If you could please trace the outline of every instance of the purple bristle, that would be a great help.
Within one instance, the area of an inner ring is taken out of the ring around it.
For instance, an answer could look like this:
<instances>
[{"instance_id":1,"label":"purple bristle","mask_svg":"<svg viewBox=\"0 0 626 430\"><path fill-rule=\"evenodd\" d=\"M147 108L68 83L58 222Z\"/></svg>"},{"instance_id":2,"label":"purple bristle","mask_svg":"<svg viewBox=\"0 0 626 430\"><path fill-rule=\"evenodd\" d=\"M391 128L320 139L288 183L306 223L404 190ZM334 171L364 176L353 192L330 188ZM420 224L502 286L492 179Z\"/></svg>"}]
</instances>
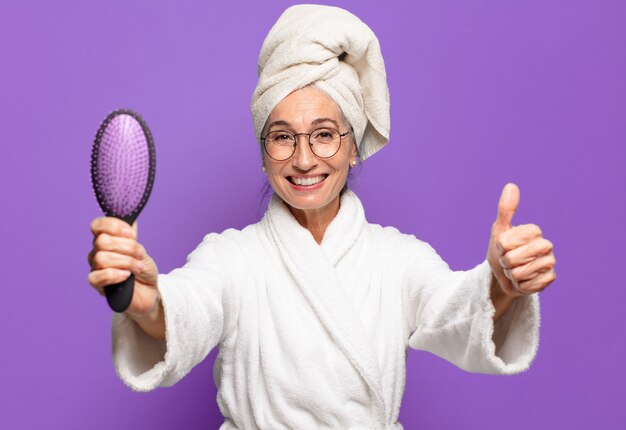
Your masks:
<instances>
[{"instance_id":1,"label":"purple bristle","mask_svg":"<svg viewBox=\"0 0 626 430\"><path fill-rule=\"evenodd\" d=\"M151 156L147 142L147 137L141 124L136 118L126 113L122 113L115 116L102 126L98 136L100 142L94 155L94 185L97 190L99 202L108 215L125 219L142 207L145 202L147 185L150 178L150 168Z\"/></svg>"}]
</instances>

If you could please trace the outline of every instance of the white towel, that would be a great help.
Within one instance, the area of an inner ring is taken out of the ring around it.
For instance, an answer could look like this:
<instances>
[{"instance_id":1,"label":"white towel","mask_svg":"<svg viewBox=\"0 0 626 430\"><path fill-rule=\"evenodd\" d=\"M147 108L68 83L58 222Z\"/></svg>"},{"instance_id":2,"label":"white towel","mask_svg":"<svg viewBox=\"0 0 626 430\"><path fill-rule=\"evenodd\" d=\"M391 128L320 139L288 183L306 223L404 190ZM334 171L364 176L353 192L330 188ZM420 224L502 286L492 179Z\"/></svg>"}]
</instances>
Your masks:
<instances>
[{"instance_id":1,"label":"white towel","mask_svg":"<svg viewBox=\"0 0 626 430\"><path fill-rule=\"evenodd\" d=\"M331 6L305 4L292 6L285 10L271 29L264 42L259 56L258 67L259 80L251 101L251 111L254 123L255 134L260 143L261 132L272 110L279 102L293 91L312 84L326 92L339 106L353 128L359 149L360 159L364 160L388 143L390 127L389 94L386 78L386 73L378 39L370 28L357 17L344 9Z\"/></svg>"}]
</instances>

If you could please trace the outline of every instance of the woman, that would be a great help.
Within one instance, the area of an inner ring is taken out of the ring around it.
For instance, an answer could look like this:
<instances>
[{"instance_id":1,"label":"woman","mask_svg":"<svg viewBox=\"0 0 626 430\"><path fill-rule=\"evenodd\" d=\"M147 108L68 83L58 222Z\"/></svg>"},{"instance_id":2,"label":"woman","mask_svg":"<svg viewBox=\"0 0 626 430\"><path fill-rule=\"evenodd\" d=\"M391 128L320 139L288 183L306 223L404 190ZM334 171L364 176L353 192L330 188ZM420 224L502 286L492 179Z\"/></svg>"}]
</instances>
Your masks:
<instances>
[{"instance_id":1,"label":"woman","mask_svg":"<svg viewBox=\"0 0 626 430\"><path fill-rule=\"evenodd\" d=\"M113 358L119 377L134 390L146 391L178 382L216 346L220 346L215 368L219 407L225 418L222 429L403 428L397 420L405 383L406 347L427 350L470 372L510 374L527 370L538 348L539 306L537 294L555 278L552 246L534 225L511 227L511 221L520 193L512 183L504 189L485 261L471 270L454 272L428 244L396 229L368 223L359 198L345 185L349 170L387 144L389 129L389 101L384 68L377 39L368 27L347 11L329 6L301 5L287 8L267 36L259 60L259 82L252 99L252 113L262 152L262 164L274 192L264 219L243 229L208 234L181 268L159 275L154 261L137 241L136 230L113 218L97 218L91 226L95 239L89 258L92 269L88 282L102 294L103 287L123 280L131 270L136 276L135 294L127 312L113 315Z\"/></svg>"}]
</instances>

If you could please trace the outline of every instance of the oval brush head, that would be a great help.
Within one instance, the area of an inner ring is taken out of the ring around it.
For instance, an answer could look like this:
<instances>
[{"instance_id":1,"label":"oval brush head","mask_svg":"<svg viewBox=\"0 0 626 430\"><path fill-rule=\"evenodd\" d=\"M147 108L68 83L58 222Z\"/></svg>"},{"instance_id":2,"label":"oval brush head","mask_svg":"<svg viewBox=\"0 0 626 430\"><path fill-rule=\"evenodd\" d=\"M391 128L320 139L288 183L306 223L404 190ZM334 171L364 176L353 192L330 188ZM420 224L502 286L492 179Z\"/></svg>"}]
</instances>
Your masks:
<instances>
[{"instance_id":1,"label":"oval brush head","mask_svg":"<svg viewBox=\"0 0 626 430\"><path fill-rule=\"evenodd\" d=\"M156 160L152 135L145 121L136 113L127 109L120 109L109 114L99 127L92 149L91 168L92 183L98 203L106 215L122 219L131 226L145 205L152 189L155 174ZM126 281L105 287L108 303L115 312L123 312L131 302L134 288L134 275L132 274Z\"/></svg>"}]
</instances>

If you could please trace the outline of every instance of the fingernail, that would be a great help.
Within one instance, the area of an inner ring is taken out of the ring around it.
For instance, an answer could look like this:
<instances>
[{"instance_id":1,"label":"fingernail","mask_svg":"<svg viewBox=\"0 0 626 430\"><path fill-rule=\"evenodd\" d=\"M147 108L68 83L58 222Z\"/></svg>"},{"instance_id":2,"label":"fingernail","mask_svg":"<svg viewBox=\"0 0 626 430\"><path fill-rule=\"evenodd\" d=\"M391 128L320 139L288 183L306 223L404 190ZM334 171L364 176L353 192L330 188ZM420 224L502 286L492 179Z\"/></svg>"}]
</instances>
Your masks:
<instances>
[{"instance_id":1,"label":"fingernail","mask_svg":"<svg viewBox=\"0 0 626 430\"><path fill-rule=\"evenodd\" d=\"M128 228L124 228L122 232L124 236L131 238L134 236L134 233L132 229Z\"/></svg>"}]
</instances>

